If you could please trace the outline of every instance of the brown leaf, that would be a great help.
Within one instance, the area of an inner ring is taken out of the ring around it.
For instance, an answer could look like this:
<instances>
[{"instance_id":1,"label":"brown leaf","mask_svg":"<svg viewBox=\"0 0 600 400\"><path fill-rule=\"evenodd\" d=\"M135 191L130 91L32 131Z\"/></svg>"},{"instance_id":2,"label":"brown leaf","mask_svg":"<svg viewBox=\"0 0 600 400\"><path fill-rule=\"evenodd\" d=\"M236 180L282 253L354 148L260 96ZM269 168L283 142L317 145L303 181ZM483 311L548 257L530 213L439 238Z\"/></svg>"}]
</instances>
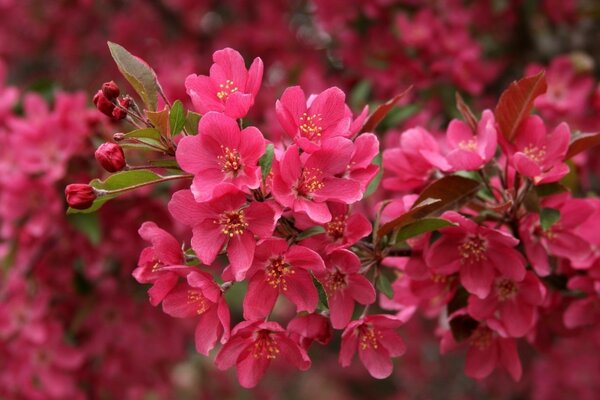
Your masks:
<instances>
[{"instance_id":1,"label":"brown leaf","mask_svg":"<svg viewBox=\"0 0 600 400\"><path fill-rule=\"evenodd\" d=\"M477 132L477 119L474 114L470 108L465 102L463 98L458 91L455 94L457 108L463 117L464 120L474 132Z\"/></svg>"},{"instance_id":2,"label":"brown leaf","mask_svg":"<svg viewBox=\"0 0 600 400\"><path fill-rule=\"evenodd\" d=\"M467 199L474 194L480 189L480 183L475 180L456 175L451 175L442 178L433 182L422 191L412 208L407 212L399 217L385 224L379 228L377 236L380 238L398 228L437 212L445 210Z\"/></svg>"},{"instance_id":3,"label":"brown leaf","mask_svg":"<svg viewBox=\"0 0 600 400\"><path fill-rule=\"evenodd\" d=\"M547 84L544 70L536 75L524 78L518 81L513 82L501 95L495 110L495 118L500 128L501 133L507 141L512 142L519 126L525 117L530 114L535 98L546 92Z\"/></svg>"},{"instance_id":4,"label":"brown leaf","mask_svg":"<svg viewBox=\"0 0 600 400\"><path fill-rule=\"evenodd\" d=\"M412 85L401 93L395 96L391 99L377 107L375 110L367 119L360 132L372 132L377 126L393 108L396 104L412 90Z\"/></svg>"},{"instance_id":5,"label":"brown leaf","mask_svg":"<svg viewBox=\"0 0 600 400\"><path fill-rule=\"evenodd\" d=\"M576 155L588 149L600 144L600 133L588 133L579 135L572 140L569 146L565 159L566 160L573 158Z\"/></svg>"}]
</instances>

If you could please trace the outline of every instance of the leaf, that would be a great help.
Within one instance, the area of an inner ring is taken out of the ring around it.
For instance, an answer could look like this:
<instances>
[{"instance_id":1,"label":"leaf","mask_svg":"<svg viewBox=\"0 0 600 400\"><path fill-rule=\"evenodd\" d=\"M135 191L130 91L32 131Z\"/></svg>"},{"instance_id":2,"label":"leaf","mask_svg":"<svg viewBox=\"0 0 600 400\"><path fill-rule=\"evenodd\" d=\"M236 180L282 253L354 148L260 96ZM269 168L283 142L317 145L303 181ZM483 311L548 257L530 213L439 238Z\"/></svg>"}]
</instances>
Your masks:
<instances>
[{"instance_id":1,"label":"leaf","mask_svg":"<svg viewBox=\"0 0 600 400\"><path fill-rule=\"evenodd\" d=\"M469 338L477 327L480 326L478 322L469 316L465 315L460 315L451 319L449 322L452 334L456 342L460 342Z\"/></svg>"},{"instance_id":2,"label":"leaf","mask_svg":"<svg viewBox=\"0 0 600 400\"><path fill-rule=\"evenodd\" d=\"M138 94L148 109L152 111L156 110L158 98L158 83L156 75L152 68L144 61L128 52L125 48L115 43L108 42L108 46L111 54L120 72L127 80Z\"/></svg>"},{"instance_id":3,"label":"leaf","mask_svg":"<svg viewBox=\"0 0 600 400\"><path fill-rule=\"evenodd\" d=\"M535 98L546 92L547 84L544 70L536 75L524 78L518 81L513 82L501 95L495 110L495 118L500 128L501 133L508 142L512 142L519 126L525 117L531 112Z\"/></svg>"},{"instance_id":4,"label":"leaf","mask_svg":"<svg viewBox=\"0 0 600 400\"><path fill-rule=\"evenodd\" d=\"M576 155L591 148L600 144L600 133L587 133L585 134L580 134L572 139L565 157L565 160L568 160L572 158Z\"/></svg>"},{"instance_id":5,"label":"leaf","mask_svg":"<svg viewBox=\"0 0 600 400\"><path fill-rule=\"evenodd\" d=\"M181 168L175 159L165 159L163 160L151 160L150 159L149 164L155 167L159 168L176 169L181 170Z\"/></svg>"},{"instance_id":6,"label":"leaf","mask_svg":"<svg viewBox=\"0 0 600 400\"><path fill-rule=\"evenodd\" d=\"M383 274L380 274L377 280L376 285L377 289L390 299L392 299L394 295L393 289L391 283L387 277Z\"/></svg>"},{"instance_id":7,"label":"leaf","mask_svg":"<svg viewBox=\"0 0 600 400\"><path fill-rule=\"evenodd\" d=\"M535 191L539 197L543 197L552 195L560 193L568 192L570 190L562 184L558 182L544 184L535 186Z\"/></svg>"},{"instance_id":8,"label":"leaf","mask_svg":"<svg viewBox=\"0 0 600 400\"><path fill-rule=\"evenodd\" d=\"M123 136L125 139L130 138L145 138L154 139L159 142L160 142L161 135L159 131L153 128L143 128L145 129L140 129L132 131L127 133Z\"/></svg>"},{"instance_id":9,"label":"leaf","mask_svg":"<svg viewBox=\"0 0 600 400\"><path fill-rule=\"evenodd\" d=\"M69 222L76 230L80 232L87 237L90 242L94 245L98 245L100 242L102 237L101 232L101 228L99 219L98 214L94 213L89 214L73 214L66 216Z\"/></svg>"},{"instance_id":10,"label":"leaf","mask_svg":"<svg viewBox=\"0 0 600 400\"><path fill-rule=\"evenodd\" d=\"M446 227L456 225L451 222L447 220L440 218L424 218L417 221L408 224L404 226L399 229L396 235L396 243L398 243L419 235Z\"/></svg>"},{"instance_id":11,"label":"leaf","mask_svg":"<svg viewBox=\"0 0 600 400\"><path fill-rule=\"evenodd\" d=\"M316 287L318 292L319 298L318 308L320 311L324 311L329 309L327 296L325 291L321 283L313 276L312 278L314 286Z\"/></svg>"},{"instance_id":12,"label":"leaf","mask_svg":"<svg viewBox=\"0 0 600 400\"><path fill-rule=\"evenodd\" d=\"M353 88L350 97L349 102L352 107L357 108L366 103L368 97L371 90L371 81L364 79L357 83Z\"/></svg>"},{"instance_id":13,"label":"leaf","mask_svg":"<svg viewBox=\"0 0 600 400\"><path fill-rule=\"evenodd\" d=\"M382 161L382 156L380 152L373 160L372 164L377 165L379 168L378 172L373 179L368 185L363 198L366 198L373 194L378 188L382 178L383 174Z\"/></svg>"},{"instance_id":14,"label":"leaf","mask_svg":"<svg viewBox=\"0 0 600 400\"><path fill-rule=\"evenodd\" d=\"M322 226L314 226L312 227L307 229L301 232L295 239L299 241L310 237L315 235L320 234L325 232L325 228Z\"/></svg>"},{"instance_id":15,"label":"leaf","mask_svg":"<svg viewBox=\"0 0 600 400\"><path fill-rule=\"evenodd\" d=\"M192 135L196 135L198 132L198 124L201 118L201 115L192 111L188 111L186 118L185 125L184 125L187 132Z\"/></svg>"},{"instance_id":16,"label":"leaf","mask_svg":"<svg viewBox=\"0 0 600 400\"><path fill-rule=\"evenodd\" d=\"M560 211L556 209L550 208L542 208L540 212L540 225L544 231L548 231L560 218Z\"/></svg>"},{"instance_id":17,"label":"leaf","mask_svg":"<svg viewBox=\"0 0 600 400\"><path fill-rule=\"evenodd\" d=\"M138 185L146 183L159 182L163 179L163 177L149 170L133 170L131 171L124 171L111 175L103 181L95 179L90 182L90 185L97 189L112 191L117 190L131 188ZM126 193L125 189L123 192L106 194L97 197L92 206L84 210L69 208L66 214L89 213L96 211L106 202L122 194Z\"/></svg>"},{"instance_id":18,"label":"leaf","mask_svg":"<svg viewBox=\"0 0 600 400\"><path fill-rule=\"evenodd\" d=\"M186 116L184 108L182 103L180 100L176 100L173 104L169 113L169 122L170 132L172 136L174 136L180 133L184 126L186 121Z\"/></svg>"},{"instance_id":19,"label":"leaf","mask_svg":"<svg viewBox=\"0 0 600 400\"><path fill-rule=\"evenodd\" d=\"M261 169L262 173L262 177L263 181L267 178L271 170L274 156L274 145L269 143L266 147L264 155L259 159L259 165Z\"/></svg>"},{"instance_id":20,"label":"leaf","mask_svg":"<svg viewBox=\"0 0 600 400\"><path fill-rule=\"evenodd\" d=\"M477 132L477 123L478 125L477 119L474 114L470 108L465 102L463 98L458 91L455 93L456 103L456 107L463 117L464 121L469 125L473 132Z\"/></svg>"},{"instance_id":21,"label":"leaf","mask_svg":"<svg viewBox=\"0 0 600 400\"><path fill-rule=\"evenodd\" d=\"M460 176L456 175L450 175L435 181L425 188L421 193L411 209L404 214L380 227L378 231L378 236L380 238L394 230L432 214L435 212L439 212L467 200L471 196L475 194L482 186L478 181Z\"/></svg>"},{"instance_id":22,"label":"leaf","mask_svg":"<svg viewBox=\"0 0 600 400\"><path fill-rule=\"evenodd\" d=\"M412 85L403 92L395 96L382 105L378 106L375 110L367 119L360 132L372 132L377 126L384 118L394 107L399 101L409 93L412 88Z\"/></svg>"},{"instance_id":23,"label":"leaf","mask_svg":"<svg viewBox=\"0 0 600 400\"><path fill-rule=\"evenodd\" d=\"M166 107L162 110L153 112L149 111L146 111L146 115L159 132L164 136L169 136L169 111Z\"/></svg>"}]
</instances>

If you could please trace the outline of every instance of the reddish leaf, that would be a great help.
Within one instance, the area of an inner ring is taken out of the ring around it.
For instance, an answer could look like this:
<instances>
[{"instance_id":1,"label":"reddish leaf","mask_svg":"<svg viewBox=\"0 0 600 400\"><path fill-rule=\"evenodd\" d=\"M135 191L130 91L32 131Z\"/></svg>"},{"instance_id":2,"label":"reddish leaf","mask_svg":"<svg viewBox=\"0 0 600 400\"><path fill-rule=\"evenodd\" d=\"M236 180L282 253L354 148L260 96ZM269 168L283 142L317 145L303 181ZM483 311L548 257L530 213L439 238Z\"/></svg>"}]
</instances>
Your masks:
<instances>
[{"instance_id":1,"label":"reddish leaf","mask_svg":"<svg viewBox=\"0 0 600 400\"><path fill-rule=\"evenodd\" d=\"M382 237L396 229L418 220L434 213L447 209L464 201L477 192L481 186L479 182L471 179L456 175L444 177L432 183L422 191L412 208L407 212L399 217L381 226L378 232L378 237Z\"/></svg>"},{"instance_id":2,"label":"reddish leaf","mask_svg":"<svg viewBox=\"0 0 600 400\"><path fill-rule=\"evenodd\" d=\"M361 132L372 132L377 126L393 108L401 99L409 93L412 88L412 85L403 92L395 96L389 100L385 103L377 107L375 111L368 117L363 126Z\"/></svg>"},{"instance_id":3,"label":"reddish leaf","mask_svg":"<svg viewBox=\"0 0 600 400\"><path fill-rule=\"evenodd\" d=\"M462 115L465 122L469 125L473 132L477 132L477 119L474 114L470 108L465 102L463 98L458 91L455 95L456 101L456 105L458 110Z\"/></svg>"},{"instance_id":4,"label":"reddish leaf","mask_svg":"<svg viewBox=\"0 0 600 400\"><path fill-rule=\"evenodd\" d=\"M527 115L531 112L535 98L546 92L547 84L544 71L540 71L537 75L524 78L518 81L513 82L501 95L495 110L495 117L502 134L507 141L512 142L520 124Z\"/></svg>"},{"instance_id":5,"label":"reddish leaf","mask_svg":"<svg viewBox=\"0 0 600 400\"><path fill-rule=\"evenodd\" d=\"M169 111L166 107L161 111L152 112L150 111L146 111L146 115L150 121L151 121L155 128L165 136L169 136Z\"/></svg>"},{"instance_id":6,"label":"reddish leaf","mask_svg":"<svg viewBox=\"0 0 600 400\"><path fill-rule=\"evenodd\" d=\"M600 144L600 133L589 133L585 134L581 134L574 138L571 142L568 149L565 159L566 160L570 159L576 155L588 149Z\"/></svg>"}]
</instances>

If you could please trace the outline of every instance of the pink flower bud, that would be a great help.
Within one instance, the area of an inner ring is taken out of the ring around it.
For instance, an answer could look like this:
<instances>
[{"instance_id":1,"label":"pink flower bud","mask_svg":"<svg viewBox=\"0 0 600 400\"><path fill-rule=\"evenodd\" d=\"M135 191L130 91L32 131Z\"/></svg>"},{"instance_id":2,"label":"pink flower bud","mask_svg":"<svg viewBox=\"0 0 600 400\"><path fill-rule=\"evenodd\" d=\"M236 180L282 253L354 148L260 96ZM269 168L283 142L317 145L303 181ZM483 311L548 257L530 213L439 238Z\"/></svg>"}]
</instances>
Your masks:
<instances>
[{"instance_id":1,"label":"pink flower bud","mask_svg":"<svg viewBox=\"0 0 600 400\"><path fill-rule=\"evenodd\" d=\"M124 154L122 148L118 144L112 143L105 143L98 147L95 153L95 157L99 164L106 170L110 172L116 172L122 170L125 166L125 159Z\"/></svg>"},{"instance_id":2,"label":"pink flower bud","mask_svg":"<svg viewBox=\"0 0 600 400\"><path fill-rule=\"evenodd\" d=\"M119 108L115 107L112 112L112 117L117 120L121 120L127 117L127 111L124 110Z\"/></svg>"},{"instance_id":3,"label":"pink flower bud","mask_svg":"<svg viewBox=\"0 0 600 400\"><path fill-rule=\"evenodd\" d=\"M97 196L93 187L87 184L71 184L66 186L65 190L65 194L68 205L73 208L78 209L86 209L90 207L93 203Z\"/></svg>"},{"instance_id":4,"label":"pink flower bud","mask_svg":"<svg viewBox=\"0 0 600 400\"><path fill-rule=\"evenodd\" d=\"M102 86L102 92L107 99L112 100L116 98L120 95L120 90L118 86L114 81L109 81L111 82L105 82Z\"/></svg>"},{"instance_id":5,"label":"pink flower bud","mask_svg":"<svg viewBox=\"0 0 600 400\"><path fill-rule=\"evenodd\" d=\"M100 89L93 98L93 102L97 109L107 116L112 117L113 110L115 109L115 105L111 103L111 102L103 93Z\"/></svg>"},{"instance_id":6,"label":"pink flower bud","mask_svg":"<svg viewBox=\"0 0 600 400\"><path fill-rule=\"evenodd\" d=\"M125 138L125 134L121 132L116 132L118 133L114 133L113 138L113 140L118 141L120 141L124 139Z\"/></svg>"}]
</instances>

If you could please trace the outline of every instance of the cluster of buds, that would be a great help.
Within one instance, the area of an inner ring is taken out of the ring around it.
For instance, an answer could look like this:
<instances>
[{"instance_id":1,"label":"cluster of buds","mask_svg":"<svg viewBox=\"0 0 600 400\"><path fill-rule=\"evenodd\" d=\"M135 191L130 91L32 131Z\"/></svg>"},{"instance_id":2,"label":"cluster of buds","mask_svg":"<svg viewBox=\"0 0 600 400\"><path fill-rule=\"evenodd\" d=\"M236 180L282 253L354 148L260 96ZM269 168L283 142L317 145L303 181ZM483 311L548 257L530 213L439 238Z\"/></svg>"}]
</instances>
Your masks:
<instances>
[{"instance_id":1,"label":"cluster of buds","mask_svg":"<svg viewBox=\"0 0 600 400\"><path fill-rule=\"evenodd\" d=\"M120 98L120 90L118 86L114 81L110 81L103 84L101 89L93 96L93 102L97 109L104 114L116 120L121 120L126 118L128 114L128 110L131 106L132 100L127 96Z\"/></svg>"}]
</instances>

